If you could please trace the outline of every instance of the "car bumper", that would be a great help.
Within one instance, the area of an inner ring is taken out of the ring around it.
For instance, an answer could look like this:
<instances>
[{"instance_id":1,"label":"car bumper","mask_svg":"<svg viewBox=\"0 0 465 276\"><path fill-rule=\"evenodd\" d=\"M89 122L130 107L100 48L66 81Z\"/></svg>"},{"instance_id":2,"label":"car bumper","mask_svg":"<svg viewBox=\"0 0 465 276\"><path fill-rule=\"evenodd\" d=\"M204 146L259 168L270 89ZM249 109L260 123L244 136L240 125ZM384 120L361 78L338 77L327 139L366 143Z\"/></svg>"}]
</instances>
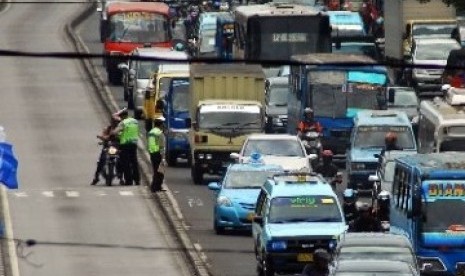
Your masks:
<instances>
[{"instance_id":1,"label":"car bumper","mask_svg":"<svg viewBox=\"0 0 465 276\"><path fill-rule=\"evenodd\" d=\"M302 253L267 253L267 259L272 265L275 271L279 273L301 273L306 265L311 262L305 261L299 261L298 258L299 254L310 254L302 252Z\"/></svg>"},{"instance_id":2,"label":"car bumper","mask_svg":"<svg viewBox=\"0 0 465 276\"><path fill-rule=\"evenodd\" d=\"M373 187L373 183L369 181L368 180L369 176L372 175L376 173L376 171L357 171L355 172L350 172L349 175L349 183L348 188L351 188L357 190L367 191L371 191Z\"/></svg>"},{"instance_id":3,"label":"car bumper","mask_svg":"<svg viewBox=\"0 0 465 276\"><path fill-rule=\"evenodd\" d=\"M252 218L254 214L254 210L247 210L242 208L221 206L215 206L215 221L217 226L238 229L242 229L251 230L251 226Z\"/></svg>"}]
</instances>

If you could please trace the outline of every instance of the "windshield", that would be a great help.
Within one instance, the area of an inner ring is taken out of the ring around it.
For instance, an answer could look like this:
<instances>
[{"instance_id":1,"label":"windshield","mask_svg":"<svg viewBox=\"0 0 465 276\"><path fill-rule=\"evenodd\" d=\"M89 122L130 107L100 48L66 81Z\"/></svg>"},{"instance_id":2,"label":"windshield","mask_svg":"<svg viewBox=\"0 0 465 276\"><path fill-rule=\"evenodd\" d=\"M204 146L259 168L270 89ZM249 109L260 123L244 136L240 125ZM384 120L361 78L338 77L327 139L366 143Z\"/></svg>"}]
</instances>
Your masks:
<instances>
[{"instance_id":1,"label":"windshield","mask_svg":"<svg viewBox=\"0 0 465 276\"><path fill-rule=\"evenodd\" d=\"M167 18L162 15L153 13L143 12L123 12L113 15L110 19L110 26L111 30L110 39L112 41L116 41L140 43L144 43L148 42L153 43L169 41L171 35L168 26Z\"/></svg>"},{"instance_id":2,"label":"windshield","mask_svg":"<svg viewBox=\"0 0 465 276\"><path fill-rule=\"evenodd\" d=\"M229 171L226 175L224 182L224 187L227 188L233 189L256 188L260 188L265 182L267 178L280 172L277 170L269 171L263 170L264 171L259 170L255 170L247 171L242 170L240 171Z\"/></svg>"},{"instance_id":3,"label":"windshield","mask_svg":"<svg viewBox=\"0 0 465 276\"><path fill-rule=\"evenodd\" d=\"M377 46L374 44L357 44L345 43L341 43L341 47L338 49L334 43L333 46L333 53L342 53L359 55L363 55L368 56L374 59L375 60L379 59L379 54Z\"/></svg>"},{"instance_id":4,"label":"windshield","mask_svg":"<svg viewBox=\"0 0 465 276\"><path fill-rule=\"evenodd\" d=\"M354 142L354 148L379 148L381 149L385 147L385 135L389 132L395 132L397 135L397 146L403 149L414 149L415 147L413 135L409 127L399 126L359 126L356 131Z\"/></svg>"},{"instance_id":5,"label":"windshield","mask_svg":"<svg viewBox=\"0 0 465 276\"><path fill-rule=\"evenodd\" d=\"M465 152L465 138L448 138L447 136L447 140L443 141L440 145L439 151L442 152L452 151L456 151Z\"/></svg>"},{"instance_id":6,"label":"windshield","mask_svg":"<svg viewBox=\"0 0 465 276\"><path fill-rule=\"evenodd\" d=\"M150 78L154 72L156 72L160 63L155 61L139 61L138 63L137 74L137 78L140 79L150 79Z\"/></svg>"},{"instance_id":7,"label":"windshield","mask_svg":"<svg viewBox=\"0 0 465 276\"><path fill-rule=\"evenodd\" d=\"M446 24L442 25L436 24L414 24L412 33L413 37L425 36L428 37L436 37L438 36L450 38L453 31L457 26L458 25L452 24Z\"/></svg>"},{"instance_id":8,"label":"windshield","mask_svg":"<svg viewBox=\"0 0 465 276\"><path fill-rule=\"evenodd\" d=\"M165 97L169 89L170 84L172 79L171 77L161 77L159 81L159 98L161 98Z\"/></svg>"},{"instance_id":9,"label":"windshield","mask_svg":"<svg viewBox=\"0 0 465 276\"><path fill-rule=\"evenodd\" d=\"M201 42L199 51L203 53L216 51L215 50L215 32L213 31L206 31L206 32L202 34Z\"/></svg>"},{"instance_id":10,"label":"windshield","mask_svg":"<svg viewBox=\"0 0 465 276\"><path fill-rule=\"evenodd\" d=\"M414 91L410 92L406 92L396 91L395 95L394 104L392 105L396 106L409 107L414 107L418 106L418 99Z\"/></svg>"},{"instance_id":11,"label":"windshield","mask_svg":"<svg viewBox=\"0 0 465 276\"><path fill-rule=\"evenodd\" d=\"M232 111L223 111L219 112L213 110L205 111L201 109L199 117L199 128L204 129L230 130L247 129L261 129L261 114L258 109L254 112Z\"/></svg>"},{"instance_id":12,"label":"windshield","mask_svg":"<svg viewBox=\"0 0 465 276\"><path fill-rule=\"evenodd\" d=\"M274 86L270 89L269 104L269 105L274 106L287 106L288 97L289 91L290 93L289 87L284 87Z\"/></svg>"},{"instance_id":13,"label":"windshield","mask_svg":"<svg viewBox=\"0 0 465 276\"><path fill-rule=\"evenodd\" d=\"M338 71L324 70L318 71L309 71L310 89L313 93L309 93L310 100L309 101L309 106L318 107L313 109L316 117L329 117L342 118L347 117L347 108L362 109L379 109L379 105L378 100L385 97L384 85L377 84L380 82L385 82L387 77L383 74L352 71ZM362 80L368 82L363 84Z\"/></svg>"},{"instance_id":14,"label":"windshield","mask_svg":"<svg viewBox=\"0 0 465 276\"><path fill-rule=\"evenodd\" d=\"M460 45L457 43L458 44L446 43L435 43L433 44L421 44L417 45L416 51L415 54L415 59L418 60L435 60L446 61L448 58L450 51L456 49L460 49Z\"/></svg>"},{"instance_id":15,"label":"windshield","mask_svg":"<svg viewBox=\"0 0 465 276\"><path fill-rule=\"evenodd\" d=\"M327 196L320 196L316 195L314 196L279 197L271 199L269 218L269 223L303 222L342 222L341 213L339 207L336 203L337 199ZM296 186L300 184L292 184Z\"/></svg>"},{"instance_id":16,"label":"windshield","mask_svg":"<svg viewBox=\"0 0 465 276\"><path fill-rule=\"evenodd\" d=\"M423 224L423 232L437 232L446 233L451 226L456 225L465 225L465 212L462 211L465 210L465 200L461 199L439 199L433 202L427 202L424 206L426 217L426 219Z\"/></svg>"},{"instance_id":17,"label":"windshield","mask_svg":"<svg viewBox=\"0 0 465 276\"><path fill-rule=\"evenodd\" d=\"M174 112L188 112L189 108L189 99L188 95L189 91L189 80L187 79L185 80L173 80L171 86L172 84L172 105Z\"/></svg>"},{"instance_id":18,"label":"windshield","mask_svg":"<svg viewBox=\"0 0 465 276\"><path fill-rule=\"evenodd\" d=\"M280 140L272 139L274 140L266 139L262 140L254 139L249 139L246 143L242 156L250 156L253 152L257 152L263 155L284 156L305 157L305 154L299 141L295 140L284 139Z\"/></svg>"}]
</instances>

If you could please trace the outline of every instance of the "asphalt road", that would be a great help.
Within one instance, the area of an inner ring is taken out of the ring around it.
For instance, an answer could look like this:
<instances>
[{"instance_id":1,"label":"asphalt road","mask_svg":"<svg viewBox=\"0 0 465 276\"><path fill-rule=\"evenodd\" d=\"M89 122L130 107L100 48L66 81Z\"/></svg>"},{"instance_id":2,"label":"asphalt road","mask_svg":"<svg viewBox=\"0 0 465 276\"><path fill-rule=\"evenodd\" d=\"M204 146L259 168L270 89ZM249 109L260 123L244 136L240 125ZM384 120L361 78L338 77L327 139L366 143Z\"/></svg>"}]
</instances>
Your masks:
<instances>
[{"instance_id":1,"label":"asphalt road","mask_svg":"<svg viewBox=\"0 0 465 276\"><path fill-rule=\"evenodd\" d=\"M38 243L35 247L25 248L21 245L17 248L20 275L178 275L192 275L182 255L172 248L176 247L175 239L144 187L90 186L99 150L95 136L107 122L105 114L77 60L39 58L1 57L0 80L2 87L0 102L0 123L7 131L8 140L12 142L19 162L19 175L20 189L7 192L14 239L35 239ZM65 37L63 27L84 4L38 4L29 3L11 4L0 15L0 49L41 52L48 51L64 52L73 49Z\"/></svg>"},{"instance_id":2,"label":"asphalt road","mask_svg":"<svg viewBox=\"0 0 465 276\"><path fill-rule=\"evenodd\" d=\"M237 233L231 233L219 236L214 233L213 228L213 214L214 194L204 185L194 185L190 177L190 169L186 167L181 167L177 168L168 168L165 177L167 184L173 193L183 215L188 235L194 244L199 247L203 251L211 273L215 276L241 276L256 275L256 268L255 257L253 251L253 242L250 233L245 232ZM97 54L102 52L102 45L99 40L98 25L99 18L97 13L96 13L81 24L79 34L91 53ZM123 91L122 87L109 85L113 95L121 107L126 106L126 104L123 100ZM97 59L93 61L103 78L107 76L100 59ZM207 184L208 180L204 182Z\"/></svg>"}]
</instances>

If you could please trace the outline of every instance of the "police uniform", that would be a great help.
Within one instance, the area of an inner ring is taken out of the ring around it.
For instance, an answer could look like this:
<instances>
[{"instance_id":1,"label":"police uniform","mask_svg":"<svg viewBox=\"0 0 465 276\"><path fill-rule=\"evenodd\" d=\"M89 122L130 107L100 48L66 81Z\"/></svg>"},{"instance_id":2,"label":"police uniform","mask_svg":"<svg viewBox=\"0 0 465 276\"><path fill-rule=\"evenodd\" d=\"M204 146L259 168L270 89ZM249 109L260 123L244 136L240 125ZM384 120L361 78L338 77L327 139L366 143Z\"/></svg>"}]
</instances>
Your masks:
<instances>
[{"instance_id":1,"label":"police uniform","mask_svg":"<svg viewBox=\"0 0 465 276\"><path fill-rule=\"evenodd\" d=\"M151 182L152 191L162 191L161 187L163 180L163 175L158 171L161 163L163 159L164 151L164 135L162 129L156 125L148 133L148 140L147 138L148 149L150 156L153 171L152 184Z\"/></svg>"},{"instance_id":2,"label":"police uniform","mask_svg":"<svg viewBox=\"0 0 465 276\"><path fill-rule=\"evenodd\" d=\"M135 118L127 117L120 124L121 132L119 137L120 143L121 164L124 175L125 185L132 185L134 180L136 185L140 185L140 179L138 163L137 156L137 144L139 133L139 127L138 122Z\"/></svg>"}]
</instances>

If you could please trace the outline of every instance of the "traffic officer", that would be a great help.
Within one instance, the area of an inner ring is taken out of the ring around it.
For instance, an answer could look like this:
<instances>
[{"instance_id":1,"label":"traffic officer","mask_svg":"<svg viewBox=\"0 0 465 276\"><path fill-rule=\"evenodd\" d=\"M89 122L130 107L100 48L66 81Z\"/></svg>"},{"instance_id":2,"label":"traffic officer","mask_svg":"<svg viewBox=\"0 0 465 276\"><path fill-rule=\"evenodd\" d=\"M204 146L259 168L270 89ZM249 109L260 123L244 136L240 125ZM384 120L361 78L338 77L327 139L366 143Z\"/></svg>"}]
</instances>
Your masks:
<instances>
[{"instance_id":1,"label":"traffic officer","mask_svg":"<svg viewBox=\"0 0 465 276\"><path fill-rule=\"evenodd\" d=\"M123 171L124 177L124 181L123 185L133 185L133 181L135 185L140 185L140 178L137 154L137 143L139 135L139 128L138 121L130 116L127 110L120 113L121 121L118 125L114 131L114 133L118 135L119 139L120 147L120 157L121 167Z\"/></svg>"},{"instance_id":2,"label":"traffic officer","mask_svg":"<svg viewBox=\"0 0 465 276\"><path fill-rule=\"evenodd\" d=\"M148 136L147 140L148 146L147 146L150 156L153 172L151 187L152 191L162 191L161 185L163 181L164 175L159 171L159 167L162 162L165 163L164 154L164 145L165 141L163 131L163 126L165 119L162 115L154 120L154 127L148 132Z\"/></svg>"}]
</instances>

